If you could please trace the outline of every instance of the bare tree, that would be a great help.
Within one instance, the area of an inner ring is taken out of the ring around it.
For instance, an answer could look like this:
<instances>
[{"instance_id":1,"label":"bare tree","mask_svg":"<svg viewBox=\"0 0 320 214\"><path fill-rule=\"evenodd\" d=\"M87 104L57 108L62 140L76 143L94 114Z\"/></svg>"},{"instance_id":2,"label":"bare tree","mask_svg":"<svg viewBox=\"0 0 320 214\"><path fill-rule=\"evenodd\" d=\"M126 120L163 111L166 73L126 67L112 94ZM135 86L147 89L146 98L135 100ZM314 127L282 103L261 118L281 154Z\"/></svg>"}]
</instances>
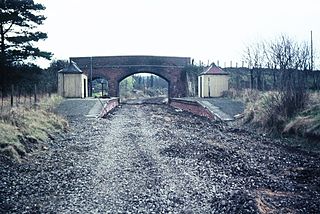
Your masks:
<instances>
[{"instance_id":1,"label":"bare tree","mask_svg":"<svg viewBox=\"0 0 320 214\"><path fill-rule=\"evenodd\" d=\"M251 87L253 90L254 86L254 79L256 79L256 83L255 85L258 90L262 90L263 72L262 74L261 67L262 67L266 66L265 49L265 43L263 42L259 42L247 47L246 50L244 57L245 62L249 65L250 71L250 77Z\"/></svg>"},{"instance_id":2,"label":"bare tree","mask_svg":"<svg viewBox=\"0 0 320 214\"><path fill-rule=\"evenodd\" d=\"M256 68L259 67L263 66L266 64L265 57L265 53L264 48L265 50L265 46L264 42L259 42L252 45L248 46L247 45L246 51L243 58L244 58L245 62L249 65L249 68L256 67Z\"/></svg>"},{"instance_id":3,"label":"bare tree","mask_svg":"<svg viewBox=\"0 0 320 214\"><path fill-rule=\"evenodd\" d=\"M303 107L307 98L306 87L306 77L310 59L310 51L306 42L300 43L285 35L281 35L274 40L267 43L265 42L258 42L246 48L245 54L245 61L249 64L251 75L251 84L253 89L254 78L256 81L256 88L261 90L263 78L261 67L269 68L273 68L274 89L279 90L282 98L284 112L290 117L299 109ZM255 72L255 78L253 75Z\"/></svg>"},{"instance_id":4,"label":"bare tree","mask_svg":"<svg viewBox=\"0 0 320 214\"><path fill-rule=\"evenodd\" d=\"M277 38L273 41L269 43L268 47L266 47L265 51L265 55L268 60L273 64L274 68L277 68L281 70L295 69L296 70L305 70L308 68L310 59L310 50L306 42L299 43L295 41L291 38L285 35L281 35L281 36Z\"/></svg>"},{"instance_id":5,"label":"bare tree","mask_svg":"<svg viewBox=\"0 0 320 214\"><path fill-rule=\"evenodd\" d=\"M307 70L310 66L310 62L311 54L309 46L306 42L304 42L296 46L295 63L295 69L300 70Z\"/></svg>"},{"instance_id":6,"label":"bare tree","mask_svg":"<svg viewBox=\"0 0 320 214\"><path fill-rule=\"evenodd\" d=\"M277 39L270 43L266 53L268 53L271 60L280 73L279 88L281 94L283 98L283 106L288 117L292 116L297 110L298 110L304 107L307 98L306 87L306 71L310 57L310 52L308 47L306 43L299 43L288 37L289 36L282 35Z\"/></svg>"}]
</instances>

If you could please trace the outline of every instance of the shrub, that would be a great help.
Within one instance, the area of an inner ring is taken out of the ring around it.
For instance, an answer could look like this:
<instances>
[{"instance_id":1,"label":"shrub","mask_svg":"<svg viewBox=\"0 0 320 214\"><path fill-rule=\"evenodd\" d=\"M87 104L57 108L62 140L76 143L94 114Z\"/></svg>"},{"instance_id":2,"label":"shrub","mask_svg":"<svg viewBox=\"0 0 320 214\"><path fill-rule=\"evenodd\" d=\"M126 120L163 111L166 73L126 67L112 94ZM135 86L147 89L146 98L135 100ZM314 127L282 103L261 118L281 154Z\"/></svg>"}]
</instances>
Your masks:
<instances>
[{"instance_id":1,"label":"shrub","mask_svg":"<svg viewBox=\"0 0 320 214\"><path fill-rule=\"evenodd\" d=\"M285 118L282 106L282 98L280 93L276 92L267 92L260 95L253 103L252 101L248 103L245 113L245 122L247 123L249 122L267 130L275 131L281 129L285 122Z\"/></svg>"},{"instance_id":2,"label":"shrub","mask_svg":"<svg viewBox=\"0 0 320 214\"><path fill-rule=\"evenodd\" d=\"M254 94L253 98L249 96L247 106L245 112L244 123L251 123L268 131L273 132L277 134L281 133L289 120L299 112L305 105L307 99L307 95L298 93L274 92L267 92L263 93L260 93L260 95Z\"/></svg>"}]
</instances>

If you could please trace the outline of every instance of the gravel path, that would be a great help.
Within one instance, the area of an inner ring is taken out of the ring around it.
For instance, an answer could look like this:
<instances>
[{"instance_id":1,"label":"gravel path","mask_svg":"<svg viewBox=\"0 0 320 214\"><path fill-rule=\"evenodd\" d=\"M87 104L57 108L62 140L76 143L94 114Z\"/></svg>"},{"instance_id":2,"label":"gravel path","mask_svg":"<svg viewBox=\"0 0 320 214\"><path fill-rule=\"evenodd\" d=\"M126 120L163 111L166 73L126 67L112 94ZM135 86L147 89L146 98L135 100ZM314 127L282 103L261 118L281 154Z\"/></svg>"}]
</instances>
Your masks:
<instances>
[{"instance_id":1,"label":"gravel path","mask_svg":"<svg viewBox=\"0 0 320 214\"><path fill-rule=\"evenodd\" d=\"M72 130L48 143L48 150L30 157L30 162L18 165L10 163L3 163L0 169L0 213L174 213L319 213L320 209L320 158L313 153L299 152L271 139L242 130L211 122L184 112L177 112L165 105L124 105L105 119L86 118L80 115L72 115L70 123Z\"/></svg>"}]
</instances>

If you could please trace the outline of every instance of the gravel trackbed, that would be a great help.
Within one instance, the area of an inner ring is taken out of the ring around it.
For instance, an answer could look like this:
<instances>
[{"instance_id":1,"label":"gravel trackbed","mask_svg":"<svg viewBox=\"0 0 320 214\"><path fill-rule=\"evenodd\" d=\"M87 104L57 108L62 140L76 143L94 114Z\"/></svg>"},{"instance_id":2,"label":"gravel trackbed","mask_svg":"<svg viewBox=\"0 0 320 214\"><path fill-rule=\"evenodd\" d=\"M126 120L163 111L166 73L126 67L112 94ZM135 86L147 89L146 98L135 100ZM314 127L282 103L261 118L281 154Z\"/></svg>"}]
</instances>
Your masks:
<instances>
[{"instance_id":1,"label":"gravel trackbed","mask_svg":"<svg viewBox=\"0 0 320 214\"><path fill-rule=\"evenodd\" d=\"M71 131L56 138L47 143L48 149L32 156L28 162L17 164L7 162L1 163L0 174L0 213L204 213L320 213L320 158L316 154L294 150L279 141L224 124L215 122L184 112L179 112L166 105L123 105L106 118L87 118L81 115L73 115L70 119Z\"/></svg>"}]
</instances>

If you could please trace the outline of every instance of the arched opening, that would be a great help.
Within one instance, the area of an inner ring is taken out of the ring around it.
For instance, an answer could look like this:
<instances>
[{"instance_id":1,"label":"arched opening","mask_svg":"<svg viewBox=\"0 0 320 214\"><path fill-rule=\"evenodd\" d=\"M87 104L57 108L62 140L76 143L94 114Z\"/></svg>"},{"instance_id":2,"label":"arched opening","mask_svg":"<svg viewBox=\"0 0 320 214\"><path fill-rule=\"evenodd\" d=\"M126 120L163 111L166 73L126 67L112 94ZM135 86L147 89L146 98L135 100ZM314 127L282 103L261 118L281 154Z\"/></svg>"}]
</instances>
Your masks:
<instances>
[{"instance_id":1,"label":"arched opening","mask_svg":"<svg viewBox=\"0 0 320 214\"><path fill-rule=\"evenodd\" d=\"M109 97L108 88L108 82L106 78L102 77L96 77L92 79L92 97L99 98L105 98Z\"/></svg>"},{"instance_id":2,"label":"arched opening","mask_svg":"<svg viewBox=\"0 0 320 214\"><path fill-rule=\"evenodd\" d=\"M130 104L139 103L166 103L168 100L169 86L169 82L164 78L154 74L150 73L138 73L131 75L124 78L119 82L119 93L120 101L124 103L132 103Z\"/></svg>"}]
</instances>

